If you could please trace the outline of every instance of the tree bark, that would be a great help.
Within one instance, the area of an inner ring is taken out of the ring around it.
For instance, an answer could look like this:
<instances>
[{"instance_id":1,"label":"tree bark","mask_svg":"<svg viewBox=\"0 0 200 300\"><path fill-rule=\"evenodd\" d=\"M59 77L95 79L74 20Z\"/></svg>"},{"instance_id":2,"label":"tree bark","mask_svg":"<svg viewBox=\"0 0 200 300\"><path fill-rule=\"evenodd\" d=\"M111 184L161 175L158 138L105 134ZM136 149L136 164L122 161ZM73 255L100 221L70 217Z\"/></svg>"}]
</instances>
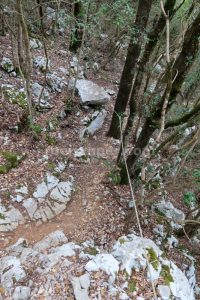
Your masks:
<instances>
[{"instance_id":1,"label":"tree bark","mask_svg":"<svg viewBox=\"0 0 200 300\"><path fill-rule=\"evenodd\" d=\"M200 12L193 22L191 26L187 29L181 51L176 60L173 67L173 71L174 75L178 70L178 74L172 84L171 91L169 97L169 102L166 111L170 108L174 101L189 71L191 66L188 62L187 58L190 57L192 63L195 58L198 51L198 47L199 43L198 40L200 29ZM133 178L136 173L135 166L144 149L148 144L149 140L151 136L158 127L159 121L161 117L162 110L166 95L168 92L167 87L160 101L151 113L151 116L146 119L139 137L134 147L129 155L127 159L127 163L131 177ZM181 118L175 121L166 123L165 128L182 124L190 119L190 118L199 113L200 103L194 107L192 111L185 115ZM127 176L126 171L122 163L121 170L121 180L122 184L127 182ZM137 154L136 156L135 149L137 149Z\"/></svg>"},{"instance_id":2,"label":"tree bark","mask_svg":"<svg viewBox=\"0 0 200 300\"><path fill-rule=\"evenodd\" d=\"M82 5L81 0L74 2L74 13L75 23L75 27L76 28L72 29L71 36L71 38L69 50L76 53L81 46L83 33L83 25L82 25L84 17L82 13Z\"/></svg>"},{"instance_id":3,"label":"tree bark","mask_svg":"<svg viewBox=\"0 0 200 300\"><path fill-rule=\"evenodd\" d=\"M132 35L128 49L125 63L121 78L120 83L119 89L115 105L111 123L110 128L107 135L117 139L121 138L120 137L120 126L119 115L123 115L126 109L127 104L129 100L129 96L131 91L132 84L136 70L138 60L141 52L141 48L143 43L143 37L144 33L148 20L152 4L152 0L140 0L138 6L134 27L136 32Z\"/></svg>"},{"instance_id":4,"label":"tree bark","mask_svg":"<svg viewBox=\"0 0 200 300\"><path fill-rule=\"evenodd\" d=\"M139 94L143 94L143 91L141 91L141 87L143 80L145 69L149 61L151 55L160 38L160 36L164 29L166 23L163 14L161 13L160 17L152 31L149 33L147 39L148 41L145 45L144 51L139 67L134 83L132 91L130 98L130 104L129 102L130 110L130 114L127 123L127 127L125 131L126 136L131 129L132 128L136 112L136 105L138 102ZM165 11L169 13L169 18L171 17L173 13L176 0L168 0L165 4L164 9L165 7Z\"/></svg>"}]
</instances>

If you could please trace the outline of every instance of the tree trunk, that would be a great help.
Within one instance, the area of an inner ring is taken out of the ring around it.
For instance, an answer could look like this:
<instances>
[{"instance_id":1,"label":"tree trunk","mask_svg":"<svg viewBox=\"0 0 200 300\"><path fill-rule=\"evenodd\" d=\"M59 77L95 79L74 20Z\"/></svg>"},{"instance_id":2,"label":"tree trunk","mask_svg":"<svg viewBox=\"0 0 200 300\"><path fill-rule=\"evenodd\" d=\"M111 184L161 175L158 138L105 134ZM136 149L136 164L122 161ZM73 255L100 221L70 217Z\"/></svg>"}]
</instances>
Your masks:
<instances>
[{"instance_id":1,"label":"tree trunk","mask_svg":"<svg viewBox=\"0 0 200 300\"><path fill-rule=\"evenodd\" d=\"M4 36L6 35L5 22L5 17L3 7L0 7L0 12L1 26L1 35Z\"/></svg>"},{"instance_id":2,"label":"tree trunk","mask_svg":"<svg viewBox=\"0 0 200 300\"><path fill-rule=\"evenodd\" d=\"M40 29L42 33L44 30L44 15L43 11L42 0L37 0L38 9L38 13L40 20Z\"/></svg>"},{"instance_id":3,"label":"tree trunk","mask_svg":"<svg viewBox=\"0 0 200 300\"><path fill-rule=\"evenodd\" d=\"M74 10L75 26L72 30L71 34L71 38L69 50L76 53L79 48L80 48L82 43L83 29L83 20L84 18L83 13L82 9L83 11L81 0L74 2Z\"/></svg>"},{"instance_id":4,"label":"tree trunk","mask_svg":"<svg viewBox=\"0 0 200 300\"><path fill-rule=\"evenodd\" d=\"M144 149L147 146L152 135L155 130L155 126L152 122L152 120L151 118L147 118L142 128L142 130L136 143L134 147L130 153L127 159L127 164L129 171L130 174L132 175L137 173L137 169L136 164ZM127 174L126 169L124 163L121 167L121 173L120 171L121 180L121 184L127 184L128 182Z\"/></svg>"},{"instance_id":5,"label":"tree trunk","mask_svg":"<svg viewBox=\"0 0 200 300\"><path fill-rule=\"evenodd\" d=\"M146 43L144 51L139 67L135 80L130 98L130 113L127 124L127 131L131 129L132 128L135 115L136 111L136 103L138 102L139 94L144 94L141 90L141 85L143 81L143 77L144 75L145 69L149 61L151 55L160 38L160 36L164 29L166 24L165 19L162 13L161 14L153 30L149 33L147 38L148 42ZM165 11L169 13L169 18L173 13L174 8L176 1L176 0L168 0L165 5Z\"/></svg>"},{"instance_id":6,"label":"tree trunk","mask_svg":"<svg viewBox=\"0 0 200 300\"><path fill-rule=\"evenodd\" d=\"M23 45L25 56L24 64L22 67L21 65L22 75L24 78L24 82L26 94L28 105L30 122L32 123L33 119L33 113L31 97L30 88L30 79L32 68L32 63L30 47L28 31L26 23L24 18L22 4L21 0L16 0L16 10L18 15L19 23L22 29Z\"/></svg>"},{"instance_id":7,"label":"tree trunk","mask_svg":"<svg viewBox=\"0 0 200 300\"><path fill-rule=\"evenodd\" d=\"M115 105L111 123L110 128L107 135L117 139L121 138L120 137L120 124L119 115L122 116L125 112L131 90L132 84L136 70L138 60L141 52L141 48L143 43L143 37L146 26L148 21L150 10L151 10L152 0L140 0L138 6L136 17L134 25L136 33L131 37L130 43L128 49L126 60L122 74L118 93Z\"/></svg>"},{"instance_id":8,"label":"tree trunk","mask_svg":"<svg viewBox=\"0 0 200 300\"><path fill-rule=\"evenodd\" d=\"M169 98L170 99L167 107L166 112L170 108L180 89L189 71L191 66L188 62L188 57L190 57L192 63L195 58L198 51L198 37L200 30L200 14L198 14L192 24L186 32L183 44L182 49L175 62L173 67L173 71L174 75L178 70L178 74L172 84L171 90ZM133 178L137 171L135 167L139 157L141 156L142 152L147 145L151 136L158 127L161 116L162 110L166 95L169 91L168 92L166 88L161 100L157 105L152 112L151 117L146 118L146 119L139 137L134 147L129 155L127 159L127 163L131 178ZM198 114L200 105L194 107L192 111L186 114L179 119L171 122L166 122L165 128L182 124L188 121L192 116ZM121 167L121 183L127 183L127 177L126 170L124 164ZM137 156L136 153L136 149L137 151Z\"/></svg>"}]
</instances>

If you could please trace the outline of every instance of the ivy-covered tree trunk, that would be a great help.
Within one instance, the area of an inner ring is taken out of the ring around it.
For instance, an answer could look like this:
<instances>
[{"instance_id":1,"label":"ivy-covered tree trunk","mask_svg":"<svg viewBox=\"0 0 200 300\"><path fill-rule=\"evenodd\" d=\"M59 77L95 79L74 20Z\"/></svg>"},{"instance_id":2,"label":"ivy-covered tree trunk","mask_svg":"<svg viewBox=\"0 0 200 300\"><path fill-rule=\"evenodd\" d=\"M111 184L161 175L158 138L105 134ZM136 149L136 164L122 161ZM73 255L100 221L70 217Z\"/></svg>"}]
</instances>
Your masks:
<instances>
[{"instance_id":1,"label":"ivy-covered tree trunk","mask_svg":"<svg viewBox=\"0 0 200 300\"><path fill-rule=\"evenodd\" d=\"M73 52L77 52L77 50L81 47L83 34L83 24L84 20L83 9L82 5L81 0L77 1L75 1L74 6L74 11L75 25L71 33L71 38L69 50Z\"/></svg>"},{"instance_id":2,"label":"ivy-covered tree trunk","mask_svg":"<svg viewBox=\"0 0 200 300\"><path fill-rule=\"evenodd\" d=\"M32 124L33 118L33 113L31 97L30 90L30 79L32 68L32 61L30 47L28 31L27 25L25 21L22 4L22 0L16 0L16 10L19 22L19 23L21 27L22 36L24 53L25 55L24 62L23 66L19 66L21 67L22 74L21 74L24 80L24 82L26 94L28 105L29 115L30 121Z\"/></svg>"},{"instance_id":3,"label":"ivy-covered tree trunk","mask_svg":"<svg viewBox=\"0 0 200 300\"><path fill-rule=\"evenodd\" d=\"M126 109L127 104L129 100L129 97L131 90L133 80L136 70L138 60L140 56L141 50L142 45L144 40L144 34L152 4L153 0L139 0L138 7L136 17L134 25L134 33L131 38L128 49L125 63L121 78L120 83L119 89L115 105L111 123L110 128L107 135L117 139L121 138L120 137L120 126L119 115L123 115Z\"/></svg>"}]
</instances>

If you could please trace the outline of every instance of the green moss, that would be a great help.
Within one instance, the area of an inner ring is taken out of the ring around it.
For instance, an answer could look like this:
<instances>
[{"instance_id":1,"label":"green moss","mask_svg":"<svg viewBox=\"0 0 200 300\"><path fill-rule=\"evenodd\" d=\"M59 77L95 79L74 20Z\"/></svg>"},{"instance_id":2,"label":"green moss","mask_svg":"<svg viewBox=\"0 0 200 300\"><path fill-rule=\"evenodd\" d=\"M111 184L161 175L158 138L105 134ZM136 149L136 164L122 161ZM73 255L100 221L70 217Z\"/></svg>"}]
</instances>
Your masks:
<instances>
[{"instance_id":1,"label":"green moss","mask_svg":"<svg viewBox=\"0 0 200 300\"><path fill-rule=\"evenodd\" d=\"M47 167L49 171L54 171L55 167L56 169L56 164L53 162L49 161L47 164Z\"/></svg>"},{"instance_id":2,"label":"green moss","mask_svg":"<svg viewBox=\"0 0 200 300\"><path fill-rule=\"evenodd\" d=\"M49 144L47 145L55 145L57 142L55 137L51 136L48 134L46 134L46 138L45 138L47 143Z\"/></svg>"},{"instance_id":3,"label":"green moss","mask_svg":"<svg viewBox=\"0 0 200 300\"><path fill-rule=\"evenodd\" d=\"M128 288L131 293L134 293L132 292L136 291L136 281L133 279L131 279L128 284Z\"/></svg>"},{"instance_id":4,"label":"green moss","mask_svg":"<svg viewBox=\"0 0 200 300\"><path fill-rule=\"evenodd\" d=\"M162 268L161 272L161 276L162 276L166 284L168 285L172 282L174 282L174 280L170 272L170 267L166 265L163 265Z\"/></svg>"},{"instance_id":5,"label":"green moss","mask_svg":"<svg viewBox=\"0 0 200 300\"><path fill-rule=\"evenodd\" d=\"M0 214L0 219L5 220L5 216L1 213Z\"/></svg>"},{"instance_id":6,"label":"green moss","mask_svg":"<svg viewBox=\"0 0 200 300\"><path fill-rule=\"evenodd\" d=\"M150 249L147 249L149 257L149 261L155 270L158 270L159 265L159 261L156 253L153 248L148 248Z\"/></svg>"},{"instance_id":7,"label":"green moss","mask_svg":"<svg viewBox=\"0 0 200 300\"><path fill-rule=\"evenodd\" d=\"M84 253L95 256L99 253L98 252L95 247L89 247L85 249L84 248Z\"/></svg>"},{"instance_id":8,"label":"green moss","mask_svg":"<svg viewBox=\"0 0 200 300\"><path fill-rule=\"evenodd\" d=\"M24 158L24 156L21 156L17 154L18 153L4 151L4 152L1 153L1 154L6 161L7 162L3 165L0 165L0 174L5 174L9 172L12 168L16 168Z\"/></svg>"},{"instance_id":9,"label":"green moss","mask_svg":"<svg viewBox=\"0 0 200 300\"><path fill-rule=\"evenodd\" d=\"M3 194L3 196L7 199L9 199L11 195L11 192L9 191L5 191Z\"/></svg>"},{"instance_id":10,"label":"green moss","mask_svg":"<svg viewBox=\"0 0 200 300\"><path fill-rule=\"evenodd\" d=\"M25 109L27 106L27 101L25 93L22 91L15 91L11 89L9 89L4 92L9 100L11 104L16 104L23 109Z\"/></svg>"},{"instance_id":11,"label":"green moss","mask_svg":"<svg viewBox=\"0 0 200 300\"><path fill-rule=\"evenodd\" d=\"M126 241L126 240L122 238L123 239L119 239L119 242L121 245L125 243Z\"/></svg>"},{"instance_id":12,"label":"green moss","mask_svg":"<svg viewBox=\"0 0 200 300\"><path fill-rule=\"evenodd\" d=\"M7 165L0 165L0 174L4 174L8 173L9 169Z\"/></svg>"}]
</instances>

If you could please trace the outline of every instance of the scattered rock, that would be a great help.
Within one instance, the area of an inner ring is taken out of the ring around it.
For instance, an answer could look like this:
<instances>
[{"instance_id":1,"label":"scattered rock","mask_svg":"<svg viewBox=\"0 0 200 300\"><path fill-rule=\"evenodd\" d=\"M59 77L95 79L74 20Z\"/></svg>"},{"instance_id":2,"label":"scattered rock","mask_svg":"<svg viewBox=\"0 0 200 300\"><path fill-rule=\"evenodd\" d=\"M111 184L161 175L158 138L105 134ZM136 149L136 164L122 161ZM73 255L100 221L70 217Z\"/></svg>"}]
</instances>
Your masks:
<instances>
[{"instance_id":1,"label":"scattered rock","mask_svg":"<svg viewBox=\"0 0 200 300\"><path fill-rule=\"evenodd\" d=\"M14 66L11 59L6 57L3 57L3 58L1 62L1 66L6 72L11 73L13 70L14 72Z\"/></svg>"},{"instance_id":2,"label":"scattered rock","mask_svg":"<svg viewBox=\"0 0 200 300\"><path fill-rule=\"evenodd\" d=\"M41 252L49 248L55 247L59 245L60 243L64 243L68 242L68 240L63 232L64 231L58 230L56 231L55 231L46 236L45 238L35 244L33 248L35 250Z\"/></svg>"},{"instance_id":3,"label":"scattered rock","mask_svg":"<svg viewBox=\"0 0 200 300\"><path fill-rule=\"evenodd\" d=\"M6 208L0 203L0 232L7 231L11 231L17 228L19 224L23 224L24 223L24 219L22 215L18 209L11 205L8 206L8 208Z\"/></svg>"},{"instance_id":4,"label":"scattered rock","mask_svg":"<svg viewBox=\"0 0 200 300\"><path fill-rule=\"evenodd\" d=\"M50 197L52 200L60 202L65 204L69 202L70 200L71 193L73 189L73 179L71 180L66 182L62 182L58 183L58 185L52 191L50 195Z\"/></svg>"},{"instance_id":5,"label":"scattered rock","mask_svg":"<svg viewBox=\"0 0 200 300\"><path fill-rule=\"evenodd\" d=\"M30 288L25 286L17 286L15 289L14 294L13 292L12 299L15 300L25 300L29 298L30 296Z\"/></svg>"},{"instance_id":6,"label":"scattered rock","mask_svg":"<svg viewBox=\"0 0 200 300\"><path fill-rule=\"evenodd\" d=\"M37 82L32 85L32 92L34 96L34 100L35 104L41 108L45 109L49 109L53 107L52 106L49 102L49 93L46 88L44 88L39 84ZM41 95L41 99L40 96ZM38 99L40 98L40 100ZM41 94L42 93L42 96Z\"/></svg>"},{"instance_id":7,"label":"scattered rock","mask_svg":"<svg viewBox=\"0 0 200 300\"><path fill-rule=\"evenodd\" d=\"M172 203L169 201L161 201L161 202L154 204L153 207L156 210L167 217L169 219L176 221L176 220L181 221L183 221L185 218L185 214L180 210L174 207Z\"/></svg>"},{"instance_id":8,"label":"scattered rock","mask_svg":"<svg viewBox=\"0 0 200 300\"><path fill-rule=\"evenodd\" d=\"M171 292L169 286L163 285L158 285L157 289L158 293L162 300L169 300L170 298Z\"/></svg>"},{"instance_id":9,"label":"scattered rock","mask_svg":"<svg viewBox=\"0 0 200 300\"><path fill-rule=\"evenodd\" d=\"M75 299L78 300L88 300L90 299L88 294L88 290L90 285L90 276L87 274L85 274L79 277L73 277L71 281L74 291Z\"/></svg>"},{"instance_id":10,"label":"scattered rock","mask_svg":"<svg viewBox=\"0 0 200 300\"><path fill-rule=\"evenodd\" d=\"M33 63L34 67L39 69L42 72L44 72L50 69L50 62L49 60L47 65L46 58L42 56L38 56L33 59Z\"/></svg>"},{"instance_id":11,"label":"scattered rock","mask_svg":"<svg viewBox=\"0 0 200 300\"><path fill-rule=\"evenodd\" d=\"M102 87L100 87L96 84L91 81L83 79L79 79L76 83L76 88L81 99L81 104L84 105L103 105L107 103L110 99L110 97ZM72 80L69 85L69 89L72 89L74 81Z\"/></svg>"},{"instance_id":12,"label":"scattered rock","mask_svg":"<svg viewBox=\"0 0 200 300\"><path fill-rule=\"evenodd\" d=\"M64 87L68 85L67 84L64 80L64 79L56 75L58 74L54 73L47 73L47 83L53 92L61 92Z\"/></svg>"},{"instance_id":13,"label":"scattered rock","mask_svg":"<svg viewBox=\"0 0 200 300\"><path fill-rule=\"evenodd\" d=\"M33 95L39 98L42 91L43 90L42 99L48 99L49 97L49 93L45 88L43 89L43 85L42 87L39 83L35 82L32 86L32 91Z\"/></svg>"},{"instance_id":14,"label":"scattered rock","mask_svg":"<svg viewBox=\"0 0 200 300\"><path fill-rule=\"evenodd\" d=\"M33 218L35 211L36 213L37 207L37 201L35 199L31 198L30 198L26 200L24 200L23 205L26 209L31 219Z\"/></svg>"},{"instance_id":15,"label":"scattered rock","mask_svg":"<svg viewBox=\"0 0 200 300\"><path fill-rule=\"evenodd\" d=\"M169 246L169 250L170 249L174 247L177 247L178 245L178 240L173 236L171 236L167 238L167 242Z\"/></svg>"},{"instance_id":16,"label":"scattered rock","mask_svg":"<svg viewBox=\"0 0 200 300\"><path fill-rule=\"evenodd\" d=\"M119 262L110 254L97 254L94 259L90 261L86 264L85 269L89 272L95 272L99 270L100 269L104 271L107 275L111 276L111 279L114 281L119 270Z\"/></svg>"},{"instance_id":17,"label":"scattered rock","mask_svg":"<svg viewBox=\"0 0 200 300\"><path fill-rule=\"evenodd\" d=\"M80 147L80 148L74 151L74 154L75 158L81 158L86 156L86 155L85 151L83 147Z\"/></svg>"},{"instance_id":18,"label":"scattered rock","mask_svg":"<svg viewBox=\"0 0 200 300\"><path fill-rule=\"evenodd\" d=\"M43 183L38 184L36 190L33 194L33 197L38 198L44 198L48 193L49 192L48 189L47 185L45 181L41 182Z\"/></svg>"},{"instance_id":19,"label":"scattered rock","mask_svg":"<svg viewBox=\"0 0 200 300\"><path fill-rule=\"evenodd\" d=\"M69 75L69 71L65 68L63 67L59 67L61 68L57 69L65 75Z\"/></svg>"},{"instance_id":20,"label":"scattered rock","mask_svg":"<svg viewBox=\"0 0 200 300\"><path fill-rule=\"evenodd\" d=\"M38 39L33 38L31 39L30 40L30 48L33 49L42 49L43 45L42 44Z\"/></svg>"},{"instance_id":21,"label":"scattered rock","mask_svg":"<svg viewBox=\"0 0 200 300\"><path fill-rule=\"evenodd\" d=\"M85 134L91 135L89 136L93 136L97 131L101 129L105 120L107 114L106 110L103 110L99 112L96 118L92 121L88 127L82 130L81 134L82 138Z\"/></svg>"},{"instance_id":22,"label":"scattered rock","mask_svg":"<svg viewBox=\"0 0 200 300\"><path fill-rule=\"evenodd\" d=\"M110 89L106 89L106 92L111 96L113 96L117 93L115 91Z\"/></svg>"}]
</instances>

